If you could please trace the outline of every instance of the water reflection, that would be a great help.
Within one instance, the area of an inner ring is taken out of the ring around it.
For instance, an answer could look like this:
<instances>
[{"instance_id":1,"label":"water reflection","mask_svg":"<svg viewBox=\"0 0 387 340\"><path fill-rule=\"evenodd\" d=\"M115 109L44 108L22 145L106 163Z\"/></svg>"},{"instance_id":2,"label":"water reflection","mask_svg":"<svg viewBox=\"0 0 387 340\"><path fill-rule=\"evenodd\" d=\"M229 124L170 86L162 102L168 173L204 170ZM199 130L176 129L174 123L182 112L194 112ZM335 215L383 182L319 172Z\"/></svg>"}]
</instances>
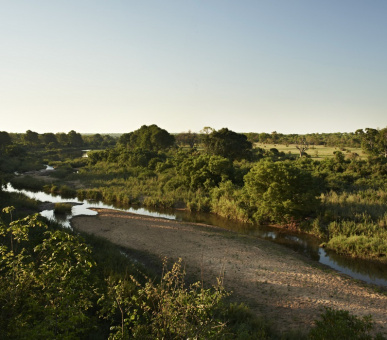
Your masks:
<instances>
[{"instance_id":1,"label":"water reflection","mask_svg":"<svg viewBox=\"0 0 387 340\"><path fill-rule=\"evenodd\" d=\"M150 216L188 222L211 224L216 226L268 240L288 247L312 259L328 266L340 272L360 280L370 283L382 286L387 287L387 265L358 259L352 259L324 249L319 246L319 241L309 235L298 234L291 231L267 226L258 226L250 224L232 221L222 218L212 214L195 214L180 210L163 210L118 206L110 205L95 201L79 200L76 198L71 198L67 199L42 192L33 192L26 190L16 190L9 183L5 189L10 192L17 192L22 193L29 197L43 202L60 203L73 203L71 214L58 216L53 210L45 210L41 212L42 216L59 223L65 227L71 228L71 219L73 216L86 215L96 215L97 213L90 208L101 208L112 209Z\"/></svg>"}]
</instances>

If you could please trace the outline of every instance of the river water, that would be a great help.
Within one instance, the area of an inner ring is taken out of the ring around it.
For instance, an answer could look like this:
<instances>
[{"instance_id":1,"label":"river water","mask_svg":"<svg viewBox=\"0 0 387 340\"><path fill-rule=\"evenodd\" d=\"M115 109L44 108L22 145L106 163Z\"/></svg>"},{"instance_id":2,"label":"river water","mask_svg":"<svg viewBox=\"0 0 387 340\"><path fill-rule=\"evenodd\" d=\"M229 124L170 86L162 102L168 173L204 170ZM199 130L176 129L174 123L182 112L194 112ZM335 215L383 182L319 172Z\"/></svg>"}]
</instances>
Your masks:
<instances>
[{"instance_id":1,"label":"river water","mask_svg":"<svg viewBox=\"0 0 387 340\"><path fill-rule=\"evenodd\" d=\"M188 222L203 223L214 225L227 229L272 241L291 248L296 251L314 260L330 267L353 278L380 286L387 287L387 265L358 259L354 259L339 255L334 252L326 250L319 246L318 240L311 236L292 232L287 230L265 226L260 226L241 223L224 219L211 214L199 214L173 210L169 211L153 210L145 208L128 207L119 207L94 201L80 200L76 198L67 199L42 192L34 192L26 190L18 190L8 184L5 191L22 193L29 197L43 202L58 203L73 203L71 214L64 216L55 215L53 210L45 210L41 212L41 215L60 224L65 227L71 228L71 219L73 216L86 215L97 215L97 213L89 208L102 208L119 210L144 215Z\"/></svg>"}]
</instances>

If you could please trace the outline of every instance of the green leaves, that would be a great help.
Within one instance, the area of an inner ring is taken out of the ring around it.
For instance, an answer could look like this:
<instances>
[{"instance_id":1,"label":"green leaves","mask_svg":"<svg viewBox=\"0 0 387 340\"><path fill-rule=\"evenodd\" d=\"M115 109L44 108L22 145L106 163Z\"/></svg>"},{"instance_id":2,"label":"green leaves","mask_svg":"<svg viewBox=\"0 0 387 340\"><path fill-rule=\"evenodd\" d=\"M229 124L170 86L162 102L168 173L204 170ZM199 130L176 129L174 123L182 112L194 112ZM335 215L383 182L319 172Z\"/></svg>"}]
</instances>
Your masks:
<instances>
[{"instance_id":1,"label":"green leaves","mask_svg":"<svg viewBox=\"0 0 387 340\"><path fill-rule=\"evenodd\" d=\"M237 133L226 128L224 128L217 131L213 130L210 134L204 136L203 143L208 153L215 155L221 156L233 160L238 159L249 158L252 147L252 143L248 141L246 135Z\"/></svg>"},{"instance_id":2,"label":"green leaves","mask_svg":"<svg viewBox=\"0 0 387 340\"><path fill-rule=\"evenodd\" d=\"M214 317L221 301L227 294L220 283L211 289L204 289L201 282L197 282L187 287L185 283L185 272L182 267L181 259L172 265L171 270L167 270L164 263L165 272L159 285L148 279L145 284L141 284L132 276L127 280L120 280L116 281L111 278L107 279L108 289L99 301L104 317L116 322L111 328L111 333L109 339L146 338L157 339L204 338L210 338L221 334L225 327L224 323Z\"/></svg>"},{"instance_id":3,"label":"green leaves","mask_svg":"<svg viewBox=\"0 0 387 340\"><path fill-rule=\"evenodd\" d=\"M307 216L317 209L320 202L317 196L319 192L318 186L310 172L297 168L294 164L289 161L279 162L274 162L266 160L260 162L254 167L250 171L244 178L245 182L245 190L253 218L258 221L283 222L289 222L300 219Z\"/></svg>"},{"instance_id":4,"label":"green leaves","mask_svg":"<svg viewBox=\"0 0 387 340\"><path fill-rule=\"evenodd\" d=\"M321 316L321 320L316 320L316 324L309 334L309 338L313 340L338 339L349 340L357 340L385 339L379 332L375 337L371 335L373 324L372 317L368 315L361 318L351 314L347 311L343 310L334 310L331 308L326 308L324 313Z\"/></svg>"}]
</instances>

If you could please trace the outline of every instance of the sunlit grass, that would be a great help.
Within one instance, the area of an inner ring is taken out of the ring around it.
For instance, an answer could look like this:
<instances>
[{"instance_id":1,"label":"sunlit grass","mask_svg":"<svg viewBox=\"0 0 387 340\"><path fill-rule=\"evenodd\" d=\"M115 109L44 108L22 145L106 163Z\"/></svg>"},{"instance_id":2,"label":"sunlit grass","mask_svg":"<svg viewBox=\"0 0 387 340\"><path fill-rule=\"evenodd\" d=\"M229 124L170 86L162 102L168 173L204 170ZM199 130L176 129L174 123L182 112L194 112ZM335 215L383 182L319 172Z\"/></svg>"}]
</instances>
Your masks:
<instances>
[{"instance_id":1,"label":"sunlit grass","mask_svg":"<svg viewBox=\"0 0 387 340\"><path fill-rule=\"evenodd\" d=\"M361 159L365 159L366 155L361 148L357 148L347 147L343 148L339 147L328 147L321 145L315 146L310 146L306 152L312 159L319 160L326 158L334 158L334 151L341 151L345 155L349 155L354 153L358 154ZM276 148L278 151L298 156L299 152L295 144L283 145L285 144L272 144L256 143L253 147L259 147L265 150L269 150L272 148Z\"/></svg>"}]
</instances>

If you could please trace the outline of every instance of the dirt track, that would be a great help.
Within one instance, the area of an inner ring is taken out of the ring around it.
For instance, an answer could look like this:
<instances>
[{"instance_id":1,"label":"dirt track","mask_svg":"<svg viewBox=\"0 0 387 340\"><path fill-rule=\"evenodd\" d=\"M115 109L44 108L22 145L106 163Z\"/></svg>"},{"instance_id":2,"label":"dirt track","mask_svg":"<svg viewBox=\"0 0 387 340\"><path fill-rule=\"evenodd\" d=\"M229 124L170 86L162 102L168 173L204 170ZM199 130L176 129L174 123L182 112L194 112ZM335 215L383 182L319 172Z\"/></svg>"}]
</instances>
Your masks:
<instances>
[{"instance_id":1,"label":"dirt track","mask_svg":"<svg viewBox=\"0 0 387 340\"><path fill-rule=\"evenodd\" d=\"M75 217L72 221L73 228L86 232L102 236L121 246L141 251L145 251L157 256L175 259L182 258L187 267L187 271L200 276L202 271L206 282L215 283L220 273L224 272L224 284L227 290L233 291L235 298L240 301L246 301L258 315L263 315L273 322L279 329L287 330L293 326L307 329L321 312L324 306L347 310L359 316L372 314L378 331L387 332L387 296L376 292L370 288L355 282L330 270L321 269L291 250L264 240L240 235L218 228L201 224L185 223L104 209L97 209L99 215L90 217L86 216Z\"/></svg>"}]
</instances>

